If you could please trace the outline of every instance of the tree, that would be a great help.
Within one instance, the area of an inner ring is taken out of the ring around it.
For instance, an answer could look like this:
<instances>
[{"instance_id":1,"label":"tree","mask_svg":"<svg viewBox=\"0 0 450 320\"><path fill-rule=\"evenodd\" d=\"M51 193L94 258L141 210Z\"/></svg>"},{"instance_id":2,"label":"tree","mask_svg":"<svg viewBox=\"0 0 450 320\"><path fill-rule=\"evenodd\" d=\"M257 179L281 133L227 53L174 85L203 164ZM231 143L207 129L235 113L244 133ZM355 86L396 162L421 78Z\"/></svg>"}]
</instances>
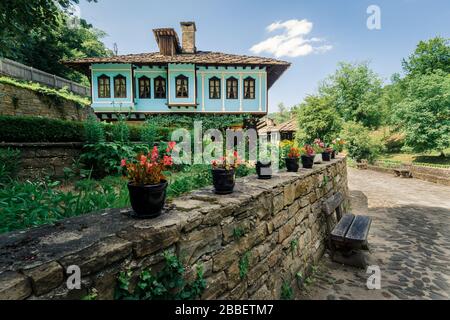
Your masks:
<instances>
[{"instance_id":1,"label":"tree","mask_svg":"<svg viewBox=\"0 0 450 320\"><path fill-rule=\"evenodd\" d=\"M338 136L342 126L342 121L331 103L330 98L326 96L311 95L306 97L304 103L300 104L297 117L298 121L298 130L296 136L297 141L300 145L306 143L311 143L316 138L320 138L326 142L330 142Z\"/></svg>"},{"instance_id":2,"label":"tree","mask_svg":"<svg viewBox=\"0 0 450 320\"><path fill-rule=\"evenodd\" d=\"M48 72L77 81L88 82L84 76L60 63L60 60L78 58L90 56L107 56L112 54L100 40L106 34L94 28L84 20L80 19L78 24L72 26L69 22L72 18L68 12L73 4L78 4L78 0L3 0L0 3L0 55Z\"/></svg>"},{"instance_id":3,"label":"tree","mask_svg":"<svg viewBox=\"0 0 450 320\"><path fill-rule=\"evenodd\" d=\"M291 116L291 114L289 110L285 107L283 103L279 103L278 106L278 111L275 115L275 123L278 125L289 120Z\"/></svg>"},{"instance_id":4,"label":"tree","mask_svg":"<svg viewBox=\"0 0 450 320\"><path fill-rule=\"evenodd\" d=\"M436 37L426 41L420 41L415 50L407 59L403 59L402 65L405 72L409 75L418 75L431 73L437 70L441 70L446 73L450 73L450 39L446 39L441 37Z\"/></svg>"},{"instance_id":5,"label":"tree","mask_svg":"<svg viewBox=\"0 0 450 320\"><path fill-rule=\"evenodd\" d=\"M344 124L344 128L342 133L342 137L345 141L345 144L348 151L348 155L353 159L355 159L358 163L362 160L367 160L370 162L376 158L381 149L380 142L372 135L370 130L362 125L362 124L350 121Z\"/></svg>"},{"instance_id":6,"label":"tree","mask_svg":"<svg viewBox=\"0 0 450 320\"><path fill-rule=\"evenodd\" d=\"M423 152L437 150L444 156L444 150L450 146L450 74L446 73L441 70L437 70L432 73L414 76L407 79L407 86L404 99L396 105L396 117L401 125L406 135L405 143L417 152Z\"/></svg>"},{"instance_id":7,"label":"tree","mask_svg":"<svg viewBox=\"0 0 450 320\"><path fill-rule=\"evenodd\" d=\"M369 68L368 63L361 63L353 64L342 62L339 63L337 71L321 84L318 92L322 95L329 95L335 109L345 121L353 121L362 123L365 127L376 128L382 123L383 115L379 107L379 100L381 89L381 79Z\"/></svg>"}]
</instances>

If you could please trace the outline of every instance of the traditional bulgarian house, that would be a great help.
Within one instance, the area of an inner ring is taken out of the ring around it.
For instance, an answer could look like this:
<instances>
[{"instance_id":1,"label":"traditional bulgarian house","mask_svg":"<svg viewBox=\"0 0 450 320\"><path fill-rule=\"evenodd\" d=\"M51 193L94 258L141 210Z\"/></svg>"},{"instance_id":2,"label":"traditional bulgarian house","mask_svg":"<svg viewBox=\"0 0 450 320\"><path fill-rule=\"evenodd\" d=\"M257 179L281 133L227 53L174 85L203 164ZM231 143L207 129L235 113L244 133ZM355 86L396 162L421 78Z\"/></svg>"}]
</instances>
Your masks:
<instances>
[{"instance_id":1,"label":"traditional bulgarian house","mask_svg":"<svg viewBox=\"0 0 450 320\"><path fill-rule=\"evenodd\" d=\"M131 113L131 119L144 120L146 114L178 113L227 114L240 114L244 113L260 116L266 115L268 110L268 90L290 65L290 63L268 58L203 51L198 51L195 42L196 26L194 22L181 22L182 41L181 45L176 31L172 28L154 29L153 32L160 52L77 59L65 62L65 64L82 72L88 76L91 82L92 98L92 107L97 115L104 120L115 118L117 113Z\"/></svg>"}]
</instances>

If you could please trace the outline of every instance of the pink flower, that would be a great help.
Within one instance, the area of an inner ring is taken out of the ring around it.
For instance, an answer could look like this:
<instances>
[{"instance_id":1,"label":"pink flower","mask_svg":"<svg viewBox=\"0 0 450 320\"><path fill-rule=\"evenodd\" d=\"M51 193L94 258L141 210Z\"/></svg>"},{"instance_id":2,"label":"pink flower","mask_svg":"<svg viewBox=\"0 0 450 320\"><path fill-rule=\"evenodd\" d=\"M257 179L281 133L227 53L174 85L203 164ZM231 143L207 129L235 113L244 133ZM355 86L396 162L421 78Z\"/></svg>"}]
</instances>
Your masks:
<instances>
[{"instance_id":1,"label":"pink flower","mask_svg":"<svg viewBox=\"0 0 450 320\"><path fill-rule=\"evenodd\" d=\"M176 143L177 142L171 141L168 143L168 146L170 149L171 150L175 147Z\"/></svg>"},{"instance_id":2,"label":"pink flower","mask_svg":"<svg viewBox=\"0 0 450 320\"><path fill-rule=\"evenodd\" d=\"M152 151L151 157L152 161L154 161L158 159L159 155L158 149L157 146L154 146L153 150Z\"/></svg>"},{"instance_id":3,"label":"pink flower","mask_svg":"<svg viewBox=\"0 0 450 320\"><path fill-rule=\"evenodd\" d=\"M173 164L172 157L170 156L164 156L163 159L163 164L166 166L171 166Z\"/></svg>"},{"instance_id":4,"label":"pink flower","mask_svg":"<svg viewBox=\"0 0 450 320\"><path fill-rule=\"evenodd\" d=\"M147 161L147 157L143 155L141 155L140 160L141 165L145 165L146 161Z\"/></svg>"},{"instance_id":5,"label":"pink flower","mask_svg":"<svg viewBox=\"0 0 450 320\"><path fill-rule=\"evenodd\" d=\"M121 162L121 167L125 167L126 165L126 159L122 159Z\"/></svg>"}]
</instances>

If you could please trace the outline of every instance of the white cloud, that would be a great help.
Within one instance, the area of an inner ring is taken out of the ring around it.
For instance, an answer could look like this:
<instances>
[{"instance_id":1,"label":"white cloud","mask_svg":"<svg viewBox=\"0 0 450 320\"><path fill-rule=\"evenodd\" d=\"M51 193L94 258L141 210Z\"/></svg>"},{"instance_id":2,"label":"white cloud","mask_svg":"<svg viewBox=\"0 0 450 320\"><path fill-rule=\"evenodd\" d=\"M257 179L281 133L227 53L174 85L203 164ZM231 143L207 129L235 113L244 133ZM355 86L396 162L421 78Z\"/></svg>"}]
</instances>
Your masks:
<instances>
[{"instance_id":1,"label":"white cloud","mask_svg":"<svg viewBox=\"0 0 450 320\"><path fill-rule=\"evenodd\" d=\"M315 37L309 38L304 37L311 32L314 24L306 19L300 20L293 19L282 22L281 21L275 22L266 27L266 30L271 33L278 30L282 30L282 34L277 35L270 37L263 41L254 45L250 49L251 52L258 54L265 52L273 55L278 58L283 56L290 57L306 56L312 53L323 53L332 49L332 45L326 44L316 46L312 44L324 43L324 39Z\"/></svg>"}]
</instances>

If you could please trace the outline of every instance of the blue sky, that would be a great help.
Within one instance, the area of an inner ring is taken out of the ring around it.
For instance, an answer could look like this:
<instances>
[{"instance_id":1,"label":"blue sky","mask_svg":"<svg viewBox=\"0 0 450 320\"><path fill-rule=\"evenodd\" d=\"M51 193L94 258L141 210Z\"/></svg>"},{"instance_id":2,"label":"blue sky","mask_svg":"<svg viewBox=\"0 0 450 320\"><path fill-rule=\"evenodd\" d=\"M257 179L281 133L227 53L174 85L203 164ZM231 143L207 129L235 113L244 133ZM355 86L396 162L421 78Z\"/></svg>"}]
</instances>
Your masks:
<instances>
[{"instance_id":1,"label":"blue sky","mask_svg":"<svg viewBox=\"0 0 450 320\"><path fill-rule=\"evenodd\" d=\"M272 50L267 51L271 46L260 45L258 55L277 58L291 62L293 66L274 84L269 93L269 111L276 111L278 103L282 102L289 107L302 101L305 96L316 91L318 83L334 71L339 61L370 61L372 69L387 81L393 72L401 72L401 60L412 52L418 42L436 36L450 37L450 0L328 0L311 1L279 0L172 0L164 1L142 0L100 0L96 3L80 2L81 17L108 34L104 41L109 48L113 48L113 42L118 44L119 54L136 53L158 51L151 29L161 27L174 27L181 37L179 21L195 21L197 26L196 43L199 50L255 55L250 49L255 45L275 36L279 36L297 40L285 43L282 50L277 46ZM381 10L381 30L369 30L365 24L369 16L366 12L368 5L377 5ZM293 25L285 22L298 20ZM306 43L313 47L302 47ZM272 31L267 30L272 24Z\"/></svg>"}]
</instances>

